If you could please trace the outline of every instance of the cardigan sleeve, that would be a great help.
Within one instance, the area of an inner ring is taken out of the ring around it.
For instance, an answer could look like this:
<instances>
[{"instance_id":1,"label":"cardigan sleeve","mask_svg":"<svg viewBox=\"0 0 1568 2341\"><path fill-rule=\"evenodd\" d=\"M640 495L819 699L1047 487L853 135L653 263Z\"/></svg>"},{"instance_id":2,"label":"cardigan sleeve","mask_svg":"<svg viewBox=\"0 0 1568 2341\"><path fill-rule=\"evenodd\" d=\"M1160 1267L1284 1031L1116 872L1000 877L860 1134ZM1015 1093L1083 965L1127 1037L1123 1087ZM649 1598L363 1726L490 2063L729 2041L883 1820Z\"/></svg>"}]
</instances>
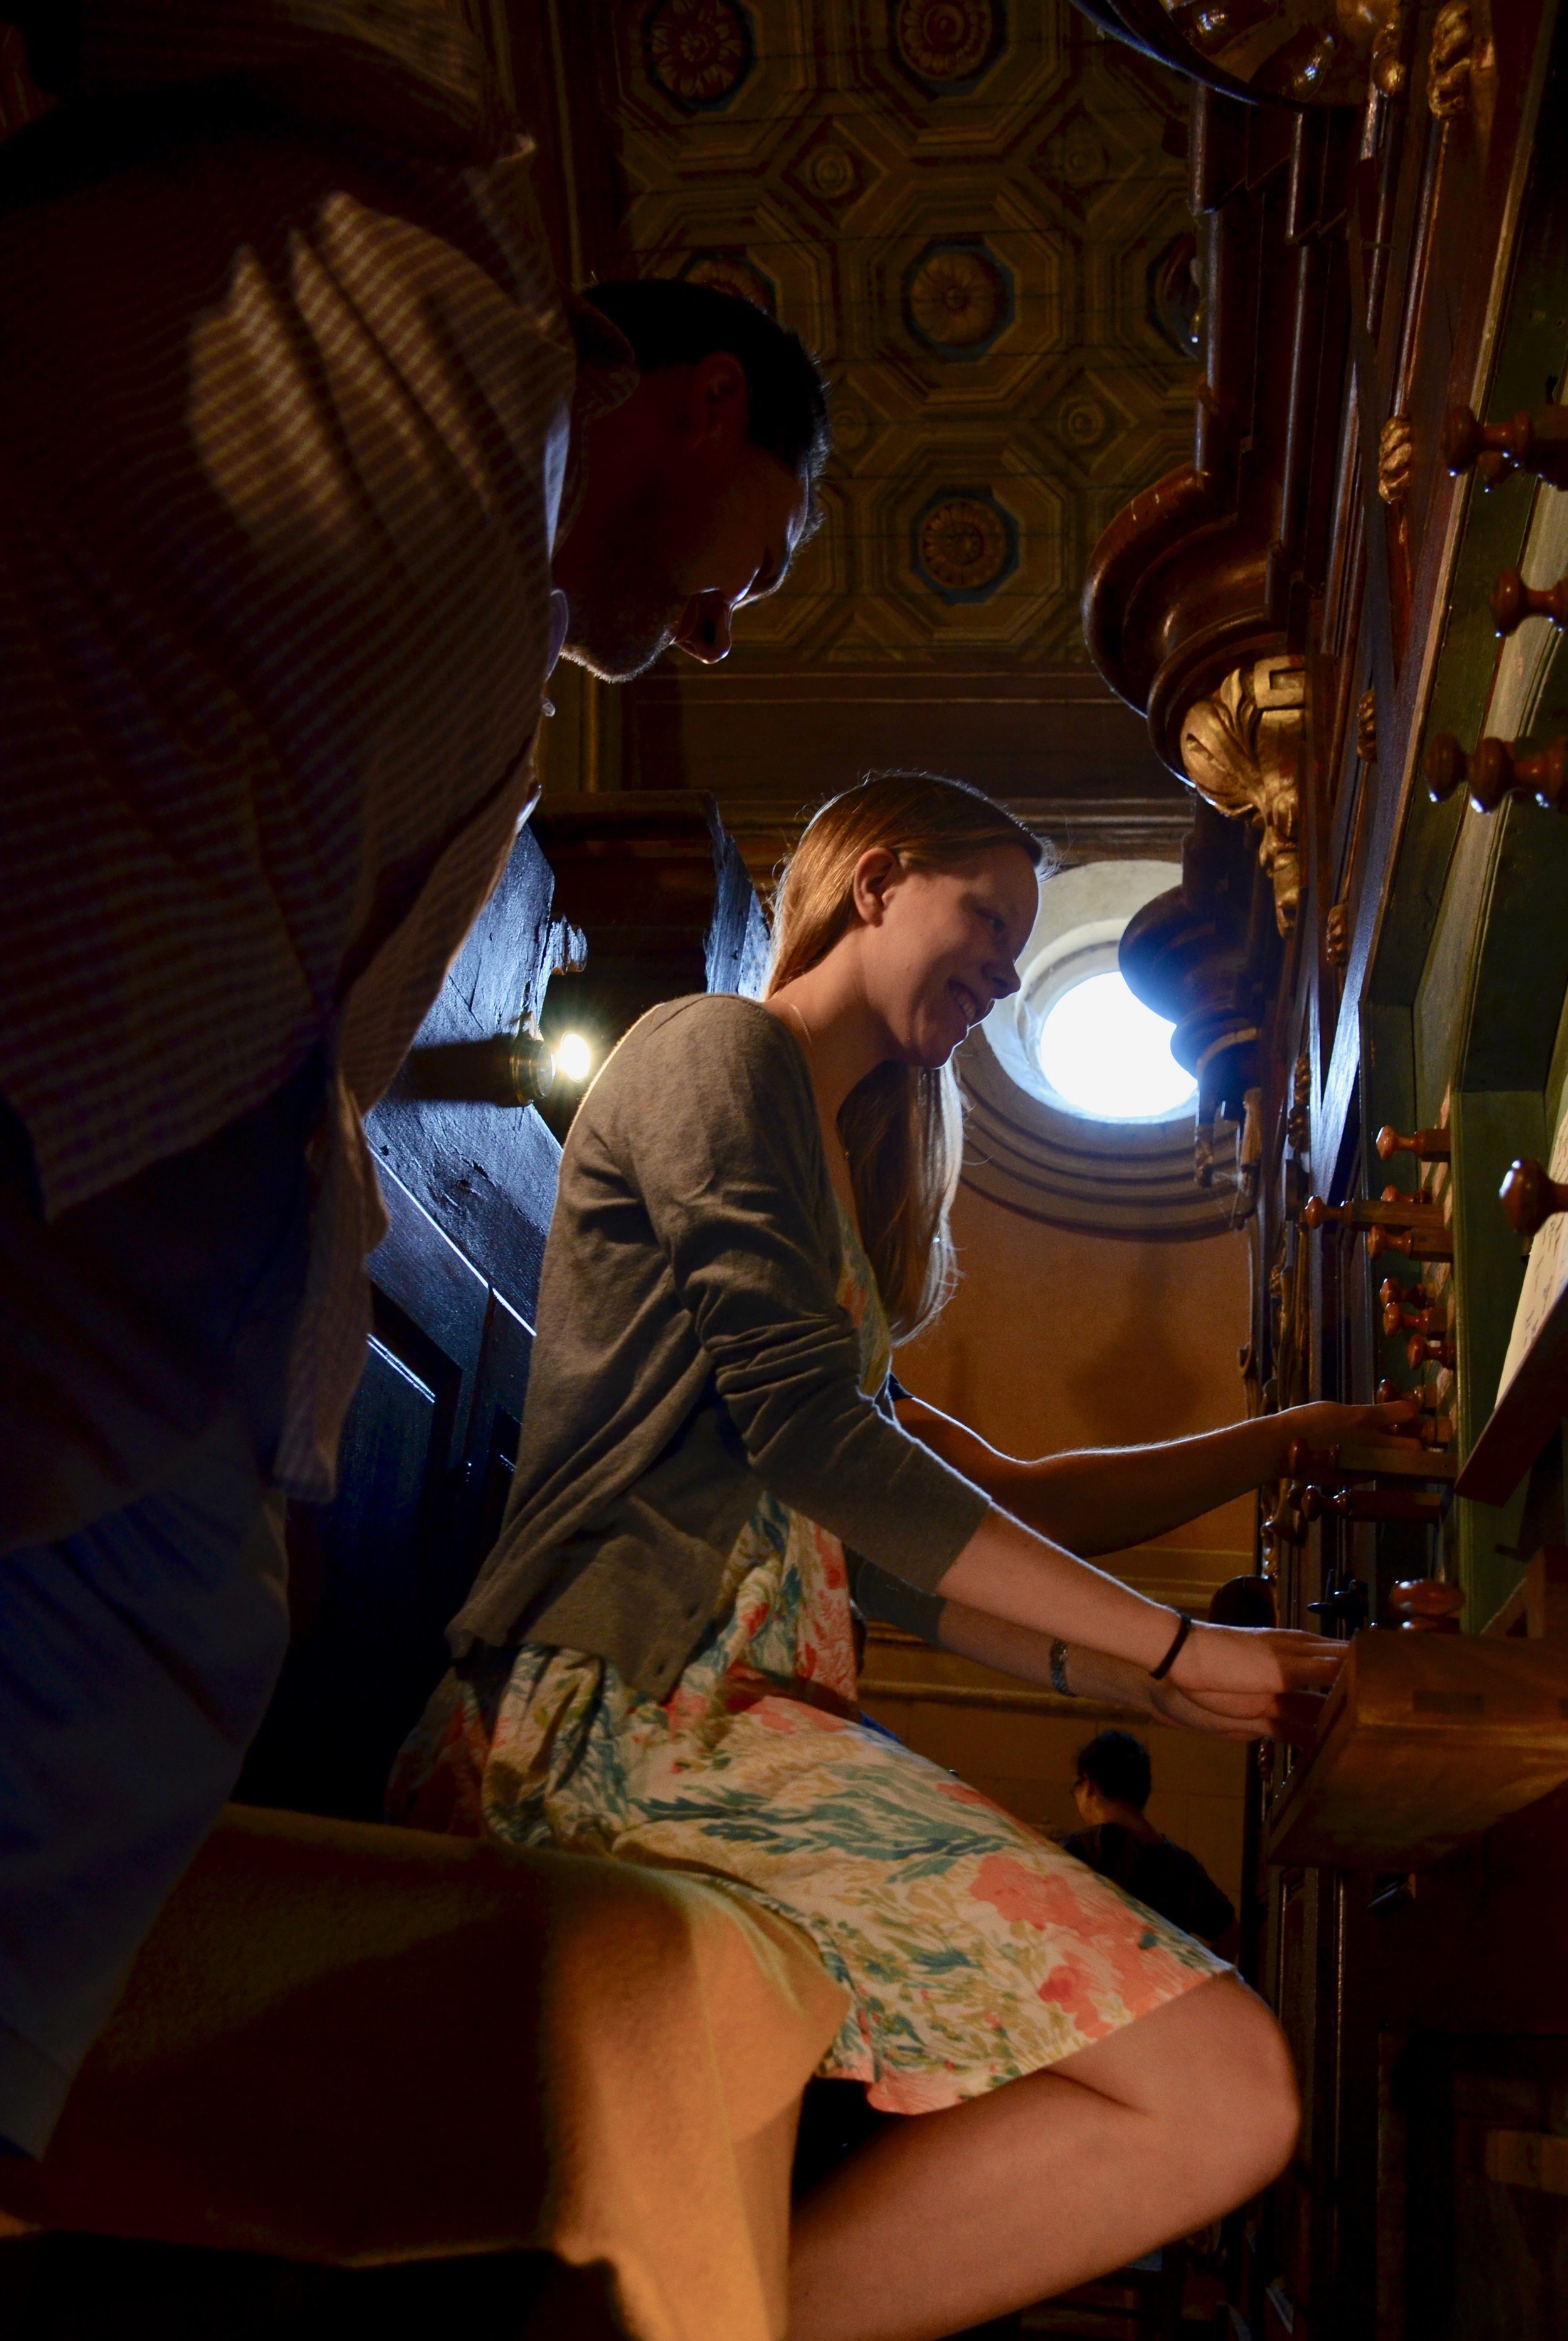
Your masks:
<instances>
[{"instance_id":1,"label":"cardigan sleeve","mask_svg":"<svg viewBox=\"0 0 1568 2341\"><path fill-rule=\"evenodd\" d=\"M990 1509L988 1497L892 1421L859 1387L858 1336L836 1295L839 1252L811 1092L798 1043L778 1020L754 1003L719 995L695 1001L643 1034L616 1100L616 1143L713 1372L718 1391L757 1477L769 1489L892 1576L927 1593L934 1589Z\"/></svg>"}]
</instances>

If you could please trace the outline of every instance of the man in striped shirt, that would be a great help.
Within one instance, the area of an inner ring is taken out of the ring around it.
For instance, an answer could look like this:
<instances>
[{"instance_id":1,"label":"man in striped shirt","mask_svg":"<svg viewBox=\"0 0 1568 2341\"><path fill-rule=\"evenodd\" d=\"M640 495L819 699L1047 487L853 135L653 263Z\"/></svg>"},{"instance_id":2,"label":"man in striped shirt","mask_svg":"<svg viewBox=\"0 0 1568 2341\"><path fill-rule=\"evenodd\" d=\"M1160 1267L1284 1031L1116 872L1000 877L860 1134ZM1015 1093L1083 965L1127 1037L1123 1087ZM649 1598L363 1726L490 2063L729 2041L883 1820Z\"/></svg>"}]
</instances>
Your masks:
<instances>
[{"instance_id":1,"label":"man in striped shirt","mask_svg":"<svg viewBox=\"0 0 1568 2341\"><path fill-rule=\"evenodd\" d=\"M685 285L607 286L570 309L554 286L517 138L477 49L432 0L86 0L49 60L63 102L0 155L0 2138L35 2154L150 1921L227 1795L283 1653L282 1496L326 1497L369 1323L363 1261L384 1225L361 1120L393 1074L534 801L530 752L548 671L561 652L616 681L674 643L707 662L724 656L734 612L779 582L808 517L827 438L821 378L799 344L747 304Z\"/></svg>"}]
</instances>

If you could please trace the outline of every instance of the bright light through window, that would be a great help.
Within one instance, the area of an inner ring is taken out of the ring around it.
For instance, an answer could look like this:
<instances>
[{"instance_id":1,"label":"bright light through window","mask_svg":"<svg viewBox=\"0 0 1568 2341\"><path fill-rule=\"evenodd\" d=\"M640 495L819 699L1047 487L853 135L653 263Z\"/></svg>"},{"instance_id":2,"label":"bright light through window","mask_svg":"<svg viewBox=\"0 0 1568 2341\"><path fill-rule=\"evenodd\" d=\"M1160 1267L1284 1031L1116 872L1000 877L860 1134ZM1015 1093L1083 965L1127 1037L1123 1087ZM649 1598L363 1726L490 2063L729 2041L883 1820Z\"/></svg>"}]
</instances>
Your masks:
<instances>
[{"instance_id":1,"label":"bright light through window","mask_svg":"<svg viewBox=\"0 0 1568 2341\"><path fill-rule=\"evenodd\" d=\"M1154 1119L1172 1111L1194 1097L1196 1081L1172 1057L1169 1043L1174 1028L1133 996L1119 972L1113 971L1088 977L1064 993L1048 1011L1040 1032L1039 1061L1048 1082L1066 1104L1085 1116L1111 1121Z\"/></svg>"}]
</instances>

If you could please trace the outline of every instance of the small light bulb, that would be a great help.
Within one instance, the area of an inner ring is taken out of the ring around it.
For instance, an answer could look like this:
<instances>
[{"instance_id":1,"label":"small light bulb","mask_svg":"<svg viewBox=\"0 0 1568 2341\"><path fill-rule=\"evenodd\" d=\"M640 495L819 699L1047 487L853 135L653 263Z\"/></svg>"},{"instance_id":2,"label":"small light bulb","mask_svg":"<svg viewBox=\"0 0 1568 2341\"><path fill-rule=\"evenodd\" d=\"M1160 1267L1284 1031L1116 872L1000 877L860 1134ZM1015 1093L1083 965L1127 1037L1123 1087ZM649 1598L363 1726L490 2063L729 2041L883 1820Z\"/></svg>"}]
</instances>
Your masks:
<instances>
[{"instance_id":1,"label":"small light bulb","mask_svg":"<svg viewBox=\"0 0 1568 2341\"><path fill-rule=\"evenodd\" d=\"M592 1065L592 1052L589 1043L580 1033L569 1032L562 1036L556 1045L554 1052L555 1064L561 1078L571 1081L580 1081L585 1079Z\"/></svg>"}]
</instances>

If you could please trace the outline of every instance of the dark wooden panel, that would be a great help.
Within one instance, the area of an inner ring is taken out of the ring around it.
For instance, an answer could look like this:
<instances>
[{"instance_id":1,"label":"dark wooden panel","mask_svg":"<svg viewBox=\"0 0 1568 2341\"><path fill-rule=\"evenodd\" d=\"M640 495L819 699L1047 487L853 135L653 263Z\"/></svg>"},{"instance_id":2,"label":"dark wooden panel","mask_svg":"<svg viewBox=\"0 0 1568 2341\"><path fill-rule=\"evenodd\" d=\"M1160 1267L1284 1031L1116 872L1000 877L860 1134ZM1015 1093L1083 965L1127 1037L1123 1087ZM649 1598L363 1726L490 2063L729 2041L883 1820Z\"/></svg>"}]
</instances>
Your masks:
<instances>
[{"instance_id":1,"label":"dark wooden panel","mask_svg":"<svg viewBox=\"0 0 1568 2341\"><path fill-rule=\"evenodd\" d=\"M369 1139L379 1160L489 1280L531 1320L559 1168L560 1145L536 1110L422 1101L410 1096L400 1079L367 1121ZM553 875L531 830L523 830L501 883L471 931L417 1040L420 1045L486 1039L540 1014L553 969L581 949L581 941L552 913Z\"/></svg>"},{"instance_id":2,"label":"dark wooden panel","mask_svg":"<svg viewBox=\"0 0 1568 2341\"><path fill-rule=\"evenodd\" d=\"M478 1566L478 1507L465 1502L474 1479L467 1456L479 1386L493 1410L494 1376L481 1370L491 1300L484 1280L405 1191L390 1179L383 1181L394 1226L372 1260L375 1321L367 1365L344 1427L337 1497L329 1506L293 1506L290 1521L292 1643L280 1685L245 1766L240 1793L245 1800L351 1818L377 1818L392 1759L448 1661L443 1629Z\"/></svg>"}]
</instances>

